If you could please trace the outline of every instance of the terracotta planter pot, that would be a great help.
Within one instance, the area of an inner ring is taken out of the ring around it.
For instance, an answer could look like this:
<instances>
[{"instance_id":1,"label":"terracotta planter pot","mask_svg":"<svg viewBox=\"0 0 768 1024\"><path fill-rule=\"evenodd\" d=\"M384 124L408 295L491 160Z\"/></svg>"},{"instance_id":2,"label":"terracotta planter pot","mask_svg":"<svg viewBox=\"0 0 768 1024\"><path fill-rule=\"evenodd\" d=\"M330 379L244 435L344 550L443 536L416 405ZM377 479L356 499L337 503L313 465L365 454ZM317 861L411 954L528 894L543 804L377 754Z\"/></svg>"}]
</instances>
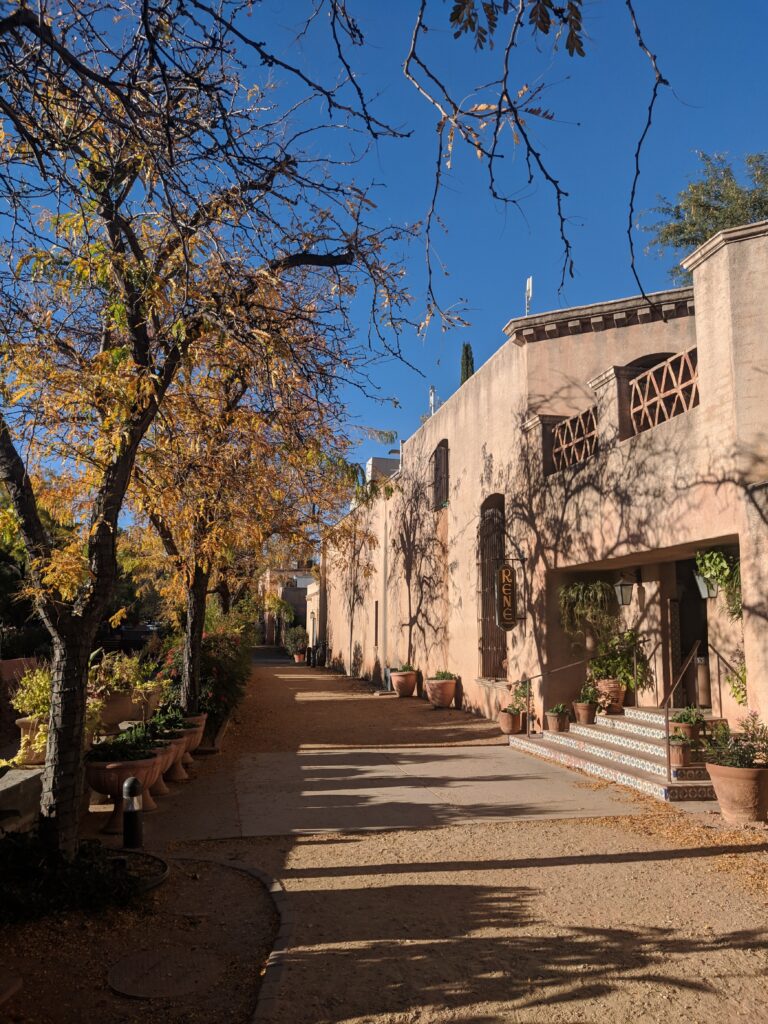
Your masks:
<instances>
[{"instance_id":1,"label":"terracotta planter pot","mask_svg":"<svg viewBox=\"0 0 768 1024\"><path fill-rule=\"evenodd\" d=\"M143 698L135 699L133 694L121 693L114 694L106 698L101 714L101 719L106 733L111 734L117 733L121 722L126 721L145 720L151 717L159 702L161 694L160 687Z\"/></svg>"},{"instance_id":2,"label":"terracotta planter pot","mask_svg":"<svg viewBox=\"0 0 768 1024\"><path fill-rule=\"evenodd\" d=\"M185 755L188 741L188 733L191 734L196 728L195 726L188 730L179 730L174 745L174 759L164 774L164 780L167 782L180 782L189 781L190 777L183 766L183 759Z\"/></svg>"},{"instance_id":3,"label":"terracotta planter pot","mask_svg":"<svg viewBox=\"0 0 768 1024\"><path fill-rule=\"evenodd\" d=\"M21 746L26 748L24 755L20 759L20 763L27 765L41 765L45 763L45 749L37 751L32 748L32 744L38 732L41 720L39 716L25 716L16 719L16 724L20 731L21 735Z\"/></svg>"},{"instance_id":4,"label":"terracotta planter pot","mask_svg":"<svg viewBox=\"0 0 768 1024\"><path fill-rule=\"evenodd\" d=\"M176 753L172 741L163 740L157 742L157 746L153 748L156 755L161 764L156 780L150 786L150 791L152 798L167 795L170 791L164 781L164 774L171 766L175 759ZM174 742L178 744L184 742L180 739Z\"/></svg>"},{"instance_id":5,"label":"terracotta planter pot","mask_svg":"<svg viewBox=\"0 0 768 1024\"><path fill-rule=\"evenodd\" d=\"M145 800L149 786L155 781L160 766L154 754L151 758L134 761L112 762L86 762L86 779L91 788L99 793L105 793L113 799L113 811L102 831L109 834L120 834L122 830L122 789L124 781L133 776L141 783Z\"/></svg>"},{"instance_id":6,"label":"terracotta planter pot","mask_svg":"<svg viewBox=\"0 0 768 1024\"><path fill-rule=\"evenodd\" d=\"M691 763L691 749L689 744L685 743L670 743L670 767L688 767Z\"/></svg>"},{"instance_id":7,"label":"terracotta planter pot","mask_svg":"<svg viewBox=\"0 0 768 1024\"><path fill-rule=\"evenodd\" d=\"M547 712L546 717L548 730L554 732L565 732L567 729L569 718L567 713L558 714L554 714Z\"/></svg>"},{"instance_id":8,"label":"terracotta planter pot","mask_svg":"<svg viewBox=\"0 0 768 1024\"><path fill-rule=\"evenodd\" d=\"M511 712L503 710L499 712L497 720L502 733L506 735L518 734L522 732L522 726L523 716L522 712Z\"/></svg>"},{"instance_id":9,"label":"terracotta planter pot","mask_svg":"<svg viewBox=\"0 0 768 1024\"><path fill-rule=\"evenodd\" d=\"M436 708L449 708L454 699L456 684L456 679L439 679L429 678L425 681L427 697L431 704Z\"/></svg>"},{"instance_id":10,"label":"terracotta planter pot","mask_svg":"<svg viewBox=\"0 0 768 1024\"><path fill-rule=\"evenodd\" d=\"M398 697L412 697L416 688L417 674L414 670L404 672L390 672L393 687Z\"/></svg>"},{"instance_id":11,"label":"terracotta planter pot","mask_svg":"<svg viewBox=\"0 0 768 1024\"><path fill-rule=\"evenodd\" d=\"M739 768L717 765L708 763L706 767L713 785L723 818L730 824L744 824L754 822L764 822L768 816L768 768Z\"/></svg>"},{"instance_id":12,"label":"terracotta planter pot","mask_svg":"<svg viewBox=\"0 0 768 1024\"><path fill-rule=\"evenodd\" d=\"M683 736L693 742L698 741L701 727L700 724L696 724L675 722L670 722L670 728L672 736L676 733Z\"/></svg>"},{"instance_id":13,"label":"terracotta planter pot","mask_svg":"<svg viewBox=\"0 0 768 1024\"><path fill-rule=\"evenodd\" d=\"M304 654L294 654L293 656L295 663L300 664L305 663L306 655Z\"/></svg>"},{"instance_id":14,"label":"terracotta planter pot","mask_svg":"<svg viewBox=\"0 0 768 1024\"><path fill-rule=\"evenodd\" d=\"M577 724L587 725L595 723L598 704L589 702L573 702L573 708Z\"/></svg>"},{"instance_id":15,"label":"terracotta planter pot","mask_svg":"<svg viewBox=\"0 0 768 1024\"><path fill-rule=\"evenodd\" d=\"M185 753L182 762L185 765L190 765L194 763L191 755L201 743L207 718L207 713L191 716L185 716L185 721L197 731L189 736Z\"/></svg>"},{"instance_id":16,"label":"terracotta planter pot","mask_svg":"<svg viewBox=\"0 0 768 1024\"><path fill-rule=\"evenodd\" d=\"M622 711L626 694L626 686L622 684L616 679L595 680L595 685L600 693L606 695L611 699L611 703L608 709L608 714L618 714Z\"/></svg>"}]
</instances>

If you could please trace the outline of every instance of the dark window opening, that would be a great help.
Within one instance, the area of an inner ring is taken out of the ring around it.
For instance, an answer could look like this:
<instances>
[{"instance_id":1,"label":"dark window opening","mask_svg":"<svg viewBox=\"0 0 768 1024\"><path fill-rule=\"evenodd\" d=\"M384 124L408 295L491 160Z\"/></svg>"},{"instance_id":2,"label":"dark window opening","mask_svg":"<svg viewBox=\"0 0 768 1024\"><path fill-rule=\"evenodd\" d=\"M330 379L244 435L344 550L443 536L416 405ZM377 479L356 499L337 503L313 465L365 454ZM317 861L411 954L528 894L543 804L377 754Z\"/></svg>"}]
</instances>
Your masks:
<instances>
[{"instance_id":1,"label":"dark window opening","mask_svg":"<svg viewBox=\"0 0 768 1024\"><path fill-rule=\"evenodd\" d=\"M480 625L481 673L484 678L506 678L507 639L505 631L499 627L496 617L496 577L498 569L505 563L505 526L504 495L495 494L482 503L478 537L481 597L481 621Z\"/></svg>"},{"instance_id":2,"label":"dark window opening","mask_svg":"<svg viewBox=\"0 0 768 1024\"><path fill-rule=\"evenodd\" d=\"M374 647L378 648L379 624L379 602L375 600L374 609Z\"/></svg>"},{"instance_id":3,"label":"dark window opening","mask_svg":"<svg viewBox=\"0 0 768 1024\"><path fill-rule=\"evenodd\" d=\"M433 454L433 509L439 509L444 507L448 504L449 474L449 452L447 440L442 440L436 448Z\"/></svg>"}]
</instances>

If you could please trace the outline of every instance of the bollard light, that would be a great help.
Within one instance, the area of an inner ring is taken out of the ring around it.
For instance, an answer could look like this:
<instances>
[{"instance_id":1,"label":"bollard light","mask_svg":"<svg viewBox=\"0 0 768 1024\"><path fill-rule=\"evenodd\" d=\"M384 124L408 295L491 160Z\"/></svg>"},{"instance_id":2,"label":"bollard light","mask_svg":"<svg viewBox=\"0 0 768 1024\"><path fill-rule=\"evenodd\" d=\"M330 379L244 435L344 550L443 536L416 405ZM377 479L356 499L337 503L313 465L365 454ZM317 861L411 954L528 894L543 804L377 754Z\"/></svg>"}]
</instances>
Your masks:
<instances>
[{"instance_id":1,"label":"bollard light","mask_svg":"<svg viewBox=\"0 0 768 1024\"><path fill-rule=\"evenodd\" d=\"M123 848L128 849L141 849L143 845L142 800L142 785L136 777L129 777L124 781L122 790L123 800Z\"/></svg>"}]
</instances>

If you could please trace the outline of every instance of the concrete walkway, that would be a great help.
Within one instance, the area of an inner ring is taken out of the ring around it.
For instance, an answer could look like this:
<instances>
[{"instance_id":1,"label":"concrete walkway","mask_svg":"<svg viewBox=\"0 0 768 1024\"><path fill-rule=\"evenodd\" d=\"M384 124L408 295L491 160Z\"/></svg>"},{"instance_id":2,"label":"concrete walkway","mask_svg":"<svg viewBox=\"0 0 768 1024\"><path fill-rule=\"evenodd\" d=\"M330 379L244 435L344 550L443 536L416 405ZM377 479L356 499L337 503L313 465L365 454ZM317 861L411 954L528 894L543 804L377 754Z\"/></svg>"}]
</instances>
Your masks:
<instances>
[{"instance_id":1,"label":"concrete walkway","mask_svg":"<svg viewBox=\"0 0 768 1024\"><path fill-rule=\"evenodd\" d=\"M155 843L311 833L403 829L516 819L599 817L633 813L637 805L617 787L596 786L572 772L509 749L495 725L456 710L434 711L423 700L371 695L369 688L337 676L268 659L256 661L254 689L249 696L248 719L269 701L272 710L294 703L304 737L297 750L263 751L257 737L253 748L243 735L228 734L224 756L201 766L194 786L178 788L147 821L148 834ZM362 738L375 743L375 747L316 748L316 738L347 722L349 731L339 736L350 744ZM405 736L421 741L417 746L400 745ZM339 719L335 724L322 721L330 716Z\"/></svg>"}]
</instances>

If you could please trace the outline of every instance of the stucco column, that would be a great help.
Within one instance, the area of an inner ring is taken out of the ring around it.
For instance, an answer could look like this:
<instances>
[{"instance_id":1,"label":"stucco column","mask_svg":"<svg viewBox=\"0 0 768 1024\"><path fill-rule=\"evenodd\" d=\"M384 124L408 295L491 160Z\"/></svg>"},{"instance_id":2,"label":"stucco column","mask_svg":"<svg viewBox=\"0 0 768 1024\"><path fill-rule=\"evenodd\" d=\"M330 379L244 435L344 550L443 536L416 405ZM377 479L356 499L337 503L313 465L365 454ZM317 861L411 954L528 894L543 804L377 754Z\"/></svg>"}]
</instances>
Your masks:
<instances>
[{"instance_id":1,"label":"stucco column","mask_svg":"<svg viewBox=\"0 0 768 1024\"><path fill-rule=\"evenodd\" d=\"M589 387L595 392L597 403L597 422L599 451L605 451L619 442L634 435L630 412L630 383L633 377L637 375L637 369L619 366L611 366L598 376L588 382Z\"/></svg>"}]
</instances>

